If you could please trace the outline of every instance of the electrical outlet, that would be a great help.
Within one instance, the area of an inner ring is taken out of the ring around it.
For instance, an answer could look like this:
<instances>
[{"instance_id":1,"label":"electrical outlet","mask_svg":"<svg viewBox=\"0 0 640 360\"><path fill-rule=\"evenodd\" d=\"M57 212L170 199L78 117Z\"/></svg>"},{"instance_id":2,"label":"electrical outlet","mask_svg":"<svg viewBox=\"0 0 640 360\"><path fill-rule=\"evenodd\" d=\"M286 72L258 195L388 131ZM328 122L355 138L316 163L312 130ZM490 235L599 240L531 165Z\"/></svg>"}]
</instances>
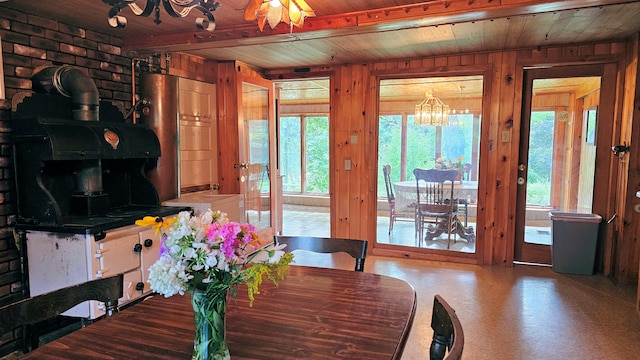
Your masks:
<instances>
[{"instance_id":1,"label":"electrical outlet","mask_svg":"<svg viewBox=\"0 0 640 360\"><path fill-rule=\"evenodd\" d=\"M344 159L344 170L349 171L351 170L351 160L349 158L345 158L347 159Z\"/></svg>"},{"instance_id":2,"label":"electrical outlet","mask_svg":"<svg viewBox=\"0 0 640 360\"><path fill-rule=\"evenodd\" d=\"M510 140L510 131L506 130L504 131L502 131L502 142L509 142Z\"/></svg>"}]
</instances>

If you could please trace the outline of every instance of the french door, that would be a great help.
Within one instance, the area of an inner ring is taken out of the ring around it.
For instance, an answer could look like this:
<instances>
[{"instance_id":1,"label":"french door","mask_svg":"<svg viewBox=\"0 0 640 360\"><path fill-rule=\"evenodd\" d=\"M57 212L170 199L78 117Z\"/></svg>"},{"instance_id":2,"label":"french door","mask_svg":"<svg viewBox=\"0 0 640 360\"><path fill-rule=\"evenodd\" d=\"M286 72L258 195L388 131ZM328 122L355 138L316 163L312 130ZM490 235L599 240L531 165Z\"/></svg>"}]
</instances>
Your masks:
<instances>
[{"instance_id":1,"label":"french door","mask_svg":"<svg viewBox=\"0 0 640 360\"><path fill-rule=\"evenodd\" d=\"M278 222L276 218L277 214L273 212L275 199L272 195L274 189L273 182L275 158L273 140L275 136L274 105L274 95L273 85L270 81L259 79L244 79L242 83L242 95L240 137L241 181L241 190L244 195L244 209L247 222L251 223L260 231L271 227Z\"/></svg>"},{"instance_id":2,"label":"french door","mask_svg":"<svg viewBox=\"0 0 640 360\"><path fill-rule=\"evenodd\" d=\"M602 82L605 65L586 65L545 68L526 69L524 73L522 117L519 152L517 199L516 208L515 261L540 264L551 264L551 249L552 241L550 212L573 213L597 213L598 209L594 201L599 190L596 166L596 156L603 157L604 151L598 149L597 144L610 149L610 135L611 121L602 121L613 117L612 107L600 107L600 102L614 103L615 89L610 88L615 81Z\"/></svg>"}]
</instances>

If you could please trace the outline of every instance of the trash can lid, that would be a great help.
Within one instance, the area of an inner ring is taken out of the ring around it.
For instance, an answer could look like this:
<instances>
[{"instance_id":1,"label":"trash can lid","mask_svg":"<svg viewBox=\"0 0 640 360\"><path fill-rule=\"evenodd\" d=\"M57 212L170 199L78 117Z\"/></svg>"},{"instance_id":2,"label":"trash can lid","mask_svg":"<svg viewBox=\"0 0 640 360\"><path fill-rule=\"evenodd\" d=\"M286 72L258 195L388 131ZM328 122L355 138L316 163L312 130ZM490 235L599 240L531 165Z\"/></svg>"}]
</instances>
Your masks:
<instances>
[{"instance_id":1,"label":"trash can lid","mask_svg":"<svg viewBox=\"0 0 640 360\"><path fill-rule=\"evenodd\" d=\"M551 220L556 221L560 221L583 222L595 222L600 223L602 219L600 215L596 214L582 213L576 213L560 212L550 211L549 214Z\"/></svg>"}]
</instances>

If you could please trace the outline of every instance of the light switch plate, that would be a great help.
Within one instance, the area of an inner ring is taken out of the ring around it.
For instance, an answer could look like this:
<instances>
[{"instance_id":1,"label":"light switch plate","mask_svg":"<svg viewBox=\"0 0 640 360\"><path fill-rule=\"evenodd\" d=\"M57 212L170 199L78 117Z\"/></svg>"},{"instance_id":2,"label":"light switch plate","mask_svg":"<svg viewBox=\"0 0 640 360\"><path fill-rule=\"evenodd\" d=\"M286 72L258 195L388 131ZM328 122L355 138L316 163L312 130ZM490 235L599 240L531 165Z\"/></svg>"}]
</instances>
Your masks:
<instances>
[{"instance_id":1,"label":"light switch plate","mask_svg":"<svg viewBox=\"0 0 640 360\"><path fill-rule=\"evenodd\" d=\"M351 170L351 160L349 158L345 158L347 159L344 159L344 170L348 171Z\"/></svg>"}]
</instances>

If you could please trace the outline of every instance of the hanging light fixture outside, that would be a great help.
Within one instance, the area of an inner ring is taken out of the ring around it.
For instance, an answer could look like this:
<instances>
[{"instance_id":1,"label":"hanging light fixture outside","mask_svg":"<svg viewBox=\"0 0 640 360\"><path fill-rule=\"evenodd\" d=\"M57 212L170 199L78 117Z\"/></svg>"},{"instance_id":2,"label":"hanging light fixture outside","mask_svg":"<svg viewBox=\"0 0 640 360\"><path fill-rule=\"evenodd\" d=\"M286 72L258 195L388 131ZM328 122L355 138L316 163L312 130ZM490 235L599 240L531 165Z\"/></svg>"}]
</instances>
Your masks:
<instances>
[{"instance_id":1,"label":"hanging light fixture outside","mask_svg":"<svg viewBox=\"0 0 640 360\"><path fill-rule=\"evenodd\" d=\"M426 91L425 97L427 98L415 106L414 124L419 125L445 126L449 126L449 116L450 110L449 106L445 104L437 97L433 96L433 92Z\"/></svg>"},{"instance_id":2,"label":"hanging light fixture outside","mask_svg":"<svg viewBox=\"0 0 640 360\"><path fill-rule=\"evenodd\" d=\"M124 16L118 15L122 9L128 6L135 15L147 17L153 13L155 23L160 25L160 4L169 16L179 18L187 17L191 10L198 10L205 17L197 17L195 21L196 27L201 30L214 31L216 24L212 12L216 10L220 7L220 3L213 0L101 0L106 4L111 6L108 16L109 25L115 28L125 28L127 24L127 20ZM144 8L140 7L137 2L145 2Z\"/></svg>"},{"instance_id":3,"label":"hanging light fixture outside","mask_svg":"<svg viewBox=\"0 0 640 360\"><path fill-rule=\"evenodd\" d=\"M454 114L467 114L469 113L469 109L467 108L465 108L460 110L454 109L453 109L451 113ZM465 86L459 85L458 88L460 92L459 100L459 104L457 105L461 106L463 97L462 93L465 88Z\"/></svg>"},{"instance_id":4,"label":"hanging light fixture outside","mask_svg":"<svg viewBox=\"0 0 640 360\"><path fill-rule=\"evenodd\" d=\"M314 10L303 0L250 0L248 5L245 9L244 17L248 21L257 20L260 31L263 31L266 22L273 29L281 22L289 24L291 33L294 25L299 28L303 26L305 17L311 17L315 16Z\"/></svg>"}]
</instances>

